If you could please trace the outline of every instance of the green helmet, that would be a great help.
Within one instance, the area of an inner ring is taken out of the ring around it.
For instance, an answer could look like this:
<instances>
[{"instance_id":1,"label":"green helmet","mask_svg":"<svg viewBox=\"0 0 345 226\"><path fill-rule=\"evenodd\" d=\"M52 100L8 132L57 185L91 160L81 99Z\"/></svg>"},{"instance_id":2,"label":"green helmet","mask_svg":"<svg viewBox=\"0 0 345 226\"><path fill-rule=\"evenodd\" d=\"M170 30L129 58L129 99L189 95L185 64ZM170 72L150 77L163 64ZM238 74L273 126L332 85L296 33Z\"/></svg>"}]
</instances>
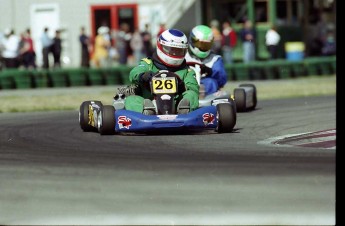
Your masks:
<instances>
[{"instance_id":1,"label":"green helmet","mask_svg":"<svg viewBox=\"0 0 345 226\"><path fill-rule=\"evenodd\" d=\"M190 33L189 38L189 48L192 53L199 58L206 58L210 53L214 38L213 33L210 27L203 25L199 25L194 27Z\"/></svg>"}]
</instances>

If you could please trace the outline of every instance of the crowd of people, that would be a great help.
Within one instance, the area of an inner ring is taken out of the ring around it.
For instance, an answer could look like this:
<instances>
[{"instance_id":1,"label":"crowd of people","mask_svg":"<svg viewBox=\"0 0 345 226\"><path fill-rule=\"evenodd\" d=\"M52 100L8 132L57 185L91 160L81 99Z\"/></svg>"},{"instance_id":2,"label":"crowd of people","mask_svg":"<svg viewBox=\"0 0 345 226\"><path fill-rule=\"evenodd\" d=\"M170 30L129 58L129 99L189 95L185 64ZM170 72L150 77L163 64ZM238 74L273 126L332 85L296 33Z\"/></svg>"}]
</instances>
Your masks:
<instances>
[{"instance_id":1,"label":"crowd of people","mask_svg":"<svg viewBox=\"0 0 345 226\"><path fill-rule=\"evenodd\" d=\"M4 37L0 39L0 43L1 63L7 68L17 68L21 65L26 68L36 68L35 57L36 56L31 35L30 29L28 29L23 32L18 36L16 35L14 30L7 28L4 32Z\"/></svg>"},{"instance_id":2,"label":"crowd of people","mask_svg":"<svg viewBox=\"0 0 345 226\"><path fill-rule=\"evenodd\" d=\"M154 40L157 38L167 29L164 23L160 24L158 34L152 34L149 24L146 23L142 31L137 28L133 31L128 23L122 23L118 30L111 29L107 26L101 26L96 30L97 34L93 40L86 32L85 27L81 27L79 38L81 53L80 67L110 67L116 65L134 65L140 62L141 59L152 55L156 47ZM247 63L256 60L257 38L257 34L255 28L250 20L245 20L242 29L237 31L233 28L230 20L224 20L221 25L217 20L212 20L209 25L213 35L213 43L211 49L214 54L221 55L225 64L232 64L234 60L233 54L234 50L238 45L238 39L240 39L243 52L243 57L242 62ZM6 29L3 33L3 37L0 37L0 62L7 68L17 68L22 67L28 69L33 69L37 68L36 55L33 41L31 37L30 29L27 29L18 36L13 29ZM42 47L42 60L41 64L44 69L61 67L61 58L62 48L61 31L56 29L54 38L49 36L49 27L44 27L40 40ZM278 48L281 38L275 26L272 26L265 35L265 44L269 53L270 59L278 59ZM320 55L334 55L336 50L335 45L334 33L330 30L324 33L323 37L318 39L320 47ZM49 64L50 58L54 58L52 65Z\"/></svg>"},{"instance_id":3,"label":"crowd of people","mask_svg":"<svg viewBox=\"0 0 345 226\"><path fill-rule=\"evenodd\" d=\"M34 42L31 36L31 30L27 29L18 36L13 29L6 28L4 32L4 37L0 37L0 60L2 67L7 68L16 68L35 69L37 68L36 59L36 52L34 46ZM49 28L45 27L40 39L42 46L42 53L43 61L42 68L48 69L50 67L49 62L49 55L52 55L54 60L53 67L56 68L61 68L61 56L62 48L60 34L60 30L55 30L55 35L52 39L48 34Z\"/></svg>"},{"instance_id":4,"label":"crowd of people","mask_svg":"<svg viewBox=\"0 0 345 226\"><path fill-rule=\"evenodd\" d=\"M89 47L88 48L91 56L90 61L90 66L97 67L109 67L115 65L133 65L139 62L143 57L151 56L153 52L155 47L153 43L153 35L151 34L149 24L145 24L144 30L140 31L137 27L132 33L130 26L126 23L122 23L118 30L111 30L106 26L102 26L97 29L97 34L93 42L88 38ZM157 35L158 36L161 31L159 31Z\"/></svg>"},{"instance_id":5,"label":"crowd of people","mask_svg":"<svg viewBox=\"0 0 345 226\"><path fill-rule=\"evenodd\" d=\"M250 20L244 19L243 26L239 31L236 32L231 25L231 21L225 20L222 24L222 29L219 29L219 22L216 20L211 21L210 26L214 35L214 43L212 49L213 52L222 55L225 63L229 64L233 63L233 50L238 44L238 39L241 40L243 59L242 57L242 62L246 63L257 60L257 55L256 51L259 44L258 41L256 29ZM312 43L306 43L311 47L307 54L310 56L330 56L336 54L336 48L335 31L333 27L321 20L318 24L315 35L312 39ZM282 37L278 30L276 25L273 25L266 31L264 39L270 60L279 58L279 49L281 46Z\"/></svg>"},{"instance_id":6,"label":"crowd of people","mask_svg":"<svg viewBox=\"0 0 345 226\"><path fill-rule=\"evenodd\" d=\"M97 31L97 35L95 39L94 44L90 43L91 59L91 65L98 67L105 67L110 66L114 63L126 65L134 65L139 62L144 57L151 56L153 51L156 47L152 41L153 37L150 32L148 23L145 26L144 32L137 29L132 33L128 24L122 23L118 31L111 31L107 26L101 26ZM246 20L240 32L236 32L231 25L231 21L229 20L224 21L221 25L223 29L219 29L219 22L214 20L209 24L213 34L213 39L212 50L214 53L222 56L225 64L229 64L233 63L233 50L238 44L237 39L240 38L243 46L243 61L245 63L256 60L256 55L255 51L256 47L256 32L250 20ZM271 53L271 58L277 58L276 50L279 42L279 37L274 47L270 42L268 49ZM165 24L161 23L159 29L155 37L159 37L161 33L167 29ZM278 32L274 33L279 36ZM271 39L271 37L267 37L267 39Z\"/></svg>"}]
</instances>

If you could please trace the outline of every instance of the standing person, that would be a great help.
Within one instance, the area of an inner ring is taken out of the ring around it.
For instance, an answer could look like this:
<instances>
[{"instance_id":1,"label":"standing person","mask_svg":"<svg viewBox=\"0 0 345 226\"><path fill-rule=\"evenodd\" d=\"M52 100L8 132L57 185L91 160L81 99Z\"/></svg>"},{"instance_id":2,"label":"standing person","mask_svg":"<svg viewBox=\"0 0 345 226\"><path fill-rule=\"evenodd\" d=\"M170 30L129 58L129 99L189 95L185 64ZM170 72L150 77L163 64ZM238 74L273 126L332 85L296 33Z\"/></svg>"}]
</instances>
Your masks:
<instances>
[{"instance_id":1,"label":"standing person","mask_svg":"<svg viewBox=\"0 0 345 226\"><path fill-rule=\"evenodd\" d=\"M94 50L93 59L92 59L96 67L106 67L108 64L108 49L111 45L108 34L109 34L109 28L105 26L102 26L98 28L97 33L98 33L95 39Z\"/></svg>"},{"instance_id":2,"label":"standing person","mask_svg":"<svg viewBox=\"0 0 345 226\"><path fill-rule=\"evenodd\" d=\"M157 39L166 29L166 27L165 23L160 23L159 28L157 35Z\"/></svg>"},{"instance_id":3,"label":"standing person","mask_svg":"<svg viewBox=\"0 0 345 226\"><path fill-rule=\"evenodd\" d=\"M54 67L57 68L61 68L61 58L62 46L61 42L62 42L60 35L61 34L60 30L56 30L55 35L54 39L53 37L53 42L52 49L54 61Z\"/></svg>"},{"instance_id":4,"label":"standing person","mask_svg":"<svg viewBox=\"0 0 345 226\"><path fill-rule=\"evenodd\" d=\"M31 37L31 33L30 29L26 29L26 30L23 34L23 45L21 49L20 48L20 53L22 56L22 60L23 66L27 69L32 69L36 68L36 53L35 53L33 41Z\"/></svg>"},{"instance_id":5,"label":"standing person","mask_svg":"<svg viewBox=\"0 0 345 226\"><path fill-rule=\"evenodd\" d=\"M277 52L278 54L278 45L281 39L279 34L277 31L275 26L271 26L271 28L266 32L265 39L266 46L270 54L270 59L277 59L278 57Z\"/></svg>"},{"instance_id":6,"label":"standing person","mask_svg":"<svg viewBox=\"0 0 345 226\"><path fill-rule=\"evenodd\" d=\"M225 64L229 64L233 63L233 59L232 54L233 48L236 46L237 42L237 35L235 31L231 26L231 22L229 21L225 21L223 22L222 39L222 53L224 61Z\"/></svg>"},{"instance_id":7,"label":"standing person","mask_svg":"<svg viewBox=\"0 0 345 226\"><path fill-rule=\"evenodd\" d=\"M18 59L18 67L20 68L25 65L24 64L23 54L25 50L26 45L25 36L25 32L21 32L23 33L20 33L19 39L18 54L17 61Z\"/></svg>"},{"instance_id":8,"label":"standing person","mask_svg":"<svg viewBox=\"0 0 345 226\"><path fill-rule=\"evenodd\" d=\"M214 39L213 45L212 48L212 52L213 52L220 55L221 53L222 36L220 31L219 28L219 24L218 20L215 20L215 19L210 22L210 27L212 31Z\"/></svg>"},{"instance_id":9,"label":"standing person","mask_svg":"<svg viewBox=\"0 0 345 226\"><path fill-rule=\"evenodd\" d=\"M42 35L41 36L40 40L41 40L42 47L43 65L42 67L45 69L48 69L49 67L49 54L51 51L53 42L52 38L50 38L48 34L49 30L49 28L47 27L45 27Z\"/></svg>"},{"instance_id":10,"label":"standing person","mask_svg":"<svg viewBox=\"0 0 345 226\"><path fill-rule=\"evenodd\" d=\"M81 32L80 34L79 39L81 46L81 67L84 67L89 68L90 66L90 54L89 50L90 40L89 36L87 36L85 31L85 27L81 27Z\"/></svg>"},{"instance_id":11,"label":"standing person","mask_svg":"<svg viewBox=\"0 0 345 226\"><path fill-rule=\"evenodd\" d=\"M188 51L185 58L188 65L199 64L201 68L201 74L204 74L200 81L201 85L201 89L205 89L205 96L216 92L226 84L227 80L227 76L224 65L221 55L213 53L211 49L214 41L214 37L211 28L205 25L199 25L194 27L190 33L189 38L189 46Z\"/></svg>"},{"instance_id":12,"label":"standing person","mask_svg":"<svg viewBox=\"0 0 345 226\"><path fill-rule=\"evenodd\" d=\"M19 66L18 56L20 39L17 35L16 36L13 29L6 29L4 33L6 35L5 36L2 40L3 51L2 52L2 57L4 64L5 68L18 68Z\"/></svg>"},{"instance_id":13,"label":"standing person","mask_svg":"<svg viewBox=\"0 0 345 226\"><path fill-rule=\"evenodd\" d=\"M4 66L3 60L2 57L2 52L4 48L3 46L3 42L4 36L3 32L0 31L0 72Z\"/></svg>"},{"instance_id":14,"label":"standing person","mask_svg":"<svg viewBox=\"0 0 345 226\"><path fill-rule=\"evenodd\" d=\"M116 37L116 45L119 55L119 63L123 65L126 65L128 60L128 57L130 54L128 50L130 49L129 44L131 37L130 28L129 24L125 23L122 23L120 26L120 30L117 32Z\"/></svg>"},{"instance_id":15,"label":"standing person","mask_svg":"<svg viewBox=\"0 0 345 226\"><path fill-rule=\"evenodd\" d=\"M321 51L322 55L325 56L329 56L336 55L336 41L334 33L333 28L328 28L327 31L326 35L323 41L323 45Z\"/></svg>"},{"instance_id":16,"label":"standing person","mask_svg":"<svg viewBox=\"0 0 345 226\"><path fill-rule=\"evenodd\" d=\"M153 75L160 70L167 70L176 73L183 82L179 86L179 94L175 97L177 108L176 110L178 114L185 114L198 108L199 104L199 87L193 70L189 70L185 60L185 56L188 46L188 39L184 33L176 29L168 29L161 34L158 38L156 51L152 57L142 59L139 65L134 68L130 71L129 79L132 84L139 86L142 91L140 94L132 95L125 98L125 109L143 113L149 115L156 114L154 105L152 104L153 97L148 87Z\"/></svg>"},{"instance_id":17,"label":"standing person","mask_svg":"<svg viewBox=\"0 0 345 226\"><path fill-rule=\"evenodd\" d=\"M242 30L240 31L240 35L243 45L243 59L244 63L247 63L255 60L255 48L256 36L256 32L252 25L252 22L249 20L245 20Z\"/></svg>"},{"instance_id":18,"label":"standing person","mask_svg":"<svg viewBox=\"0 0 345 226\"><path fill-rule=\"evenodd\" d=\"M130 46L133 52L134 56L135 60L134 58L136 64L139 64L141 60L144 56L143 54L143 50L144 44L143 46L143 41L142 37L138 28L137 28L133 34L131 39L130 42Z\"/></svg>"},{"instance_id":19,"label":"standing person","mask_svg":"<svg viewBox=\"0 0 345 226\"><path fill-rule=\"evenodd\" d=\"M149 30L149 24L145 24L145 28L143 32L141 32L142 37L143 41L143 52L146 58L152 56L153 53L152 38L151 32Z\"/></svg>"}]
</instances>

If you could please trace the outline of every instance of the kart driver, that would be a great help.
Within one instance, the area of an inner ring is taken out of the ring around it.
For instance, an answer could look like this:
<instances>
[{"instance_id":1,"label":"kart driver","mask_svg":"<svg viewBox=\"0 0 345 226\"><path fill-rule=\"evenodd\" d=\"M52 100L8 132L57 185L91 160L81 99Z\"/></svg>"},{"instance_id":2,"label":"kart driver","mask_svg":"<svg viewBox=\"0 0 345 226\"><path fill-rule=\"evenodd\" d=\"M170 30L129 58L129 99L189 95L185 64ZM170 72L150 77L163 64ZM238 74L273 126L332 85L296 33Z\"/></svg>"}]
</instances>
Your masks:
<instances>
[{"instance_id":1,"label":"kart driver","mask_svg":"<svg viewBox=\"0 0 345 226\"><path fill-rule=\"evenodd\" d=\"M211 48L213 43L214 37L211 28L207 26L203 25L198 25L193 28L190 33L189 38L189 46L188 51L185 58L188 65L193 66L196 62L196 64L200 65L201 73L203 76L201 77L200 84L204 86L205 92L205 96L216 92L226 84L227 80L227 75L224 66L223 60L221 56L211 52Z\"/></svg>"},{"instance_id":2,"label":"kart driver","mask_svg":"<svg viewBox=\"0 0 345 226\"><path fill-rule=\"evenodd\" d=\"M151 115L156 114L154 105L152 101L153 97L151 93L149 84L154 74L161 70L167 70L176 73L180 78L179 91L176 96L177 112L179 114L185 114L198 108L199 102L199 86L195 76L195 72L188 67L185 60L185 56L188 46L188 40L185 34L179 30L175 29L167 29L157 39L157 46L156 51L151 57L143 58L138 65L130 71L129 79L132 84L139 86L141 92L137 92L133 95L127 96L125 100L125 109L140 112L147 115Z\"/></svg>"}]
</instances>

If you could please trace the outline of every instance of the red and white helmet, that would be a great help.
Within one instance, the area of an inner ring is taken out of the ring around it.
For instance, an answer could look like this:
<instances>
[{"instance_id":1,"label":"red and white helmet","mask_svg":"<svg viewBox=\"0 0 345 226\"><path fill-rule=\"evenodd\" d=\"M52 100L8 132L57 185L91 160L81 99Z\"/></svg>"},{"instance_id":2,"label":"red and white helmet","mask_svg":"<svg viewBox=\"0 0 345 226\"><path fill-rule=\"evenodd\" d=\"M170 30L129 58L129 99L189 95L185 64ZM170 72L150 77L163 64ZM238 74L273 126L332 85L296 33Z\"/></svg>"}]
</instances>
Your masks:
<instances>
[{"instance_id":1,"label":"red and white helmet","mask_svg":"<svg viewBox=\"0 0 345 226\"><path fill-rule=\"evenodd\" d=\"M157 42L157 54L160 60L166 65L172 67L176 67L181 65L184 60L188 47L188 40L185 34L179 30L175 29L170 29L166 30L158 37Z\"/></svg>"}]
</instances>

